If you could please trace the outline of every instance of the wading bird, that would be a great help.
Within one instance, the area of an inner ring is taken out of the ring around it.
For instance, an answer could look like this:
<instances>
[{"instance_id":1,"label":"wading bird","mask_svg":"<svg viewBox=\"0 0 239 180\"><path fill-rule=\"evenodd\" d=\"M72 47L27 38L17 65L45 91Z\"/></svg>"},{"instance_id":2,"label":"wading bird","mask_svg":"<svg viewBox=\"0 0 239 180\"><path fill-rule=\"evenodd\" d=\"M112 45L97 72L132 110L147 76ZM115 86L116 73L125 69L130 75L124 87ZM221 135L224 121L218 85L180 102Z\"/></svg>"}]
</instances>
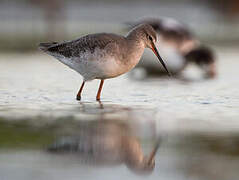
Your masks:
<instances>
[{"instance_id":1,"label":"wading bird","mask_svg":"<svg viewBox=\"0 0 239 180\"><path fill-rule=\"evenodd\" d=\"M123 74L131 70L139 61L143 53L145 48L150 48L158 58L161 63L166 71L170 76L170 74L167 68L159 54L155 46L157 39L157 34L151 25L146 24L142 24L137 26L130 31L126 37L114 34L103 33L86 35L76 40L60 43L55 42L49 43L40 43L39 48L46 53L54 57L66 65L73 69L79 73L83 76L83 82L77 95L76 99L79 100L81 99L81 95L85 82L90 80L97 79L101 80L97 95L95 100L100 100L101 91L103 86L104 80L109 78L113 78Z\"/></svg>"}]
</instances>

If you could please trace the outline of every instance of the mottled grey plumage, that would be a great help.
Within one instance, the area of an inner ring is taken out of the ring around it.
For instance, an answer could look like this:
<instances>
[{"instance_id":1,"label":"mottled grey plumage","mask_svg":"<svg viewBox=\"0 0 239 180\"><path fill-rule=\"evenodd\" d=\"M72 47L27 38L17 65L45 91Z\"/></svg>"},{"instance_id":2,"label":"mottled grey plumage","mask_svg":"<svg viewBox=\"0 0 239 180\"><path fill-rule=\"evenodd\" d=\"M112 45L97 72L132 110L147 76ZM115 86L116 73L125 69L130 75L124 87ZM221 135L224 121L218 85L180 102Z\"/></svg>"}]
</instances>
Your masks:
<instances>
[{"instance_id":1,"label":"mottled grey plumage","mask_svg":"<svg viewBox=\"0 0 239 180\"><path fill-rule=\"evenodd\" d=\"M93 34L87 35L78 39L71 41L60 43L52 42L54 43L40 43L39 47L44 51L54 54L59 54L69 58L72 57L80 57L81 54L87 52L85 51L89 51L93 54L96 48L104 49L108 44L112 43L116 43L118 44L124 42L124 37L113 34L101 33L97 33L99 34Z\"/></svg>"}]
</instances>

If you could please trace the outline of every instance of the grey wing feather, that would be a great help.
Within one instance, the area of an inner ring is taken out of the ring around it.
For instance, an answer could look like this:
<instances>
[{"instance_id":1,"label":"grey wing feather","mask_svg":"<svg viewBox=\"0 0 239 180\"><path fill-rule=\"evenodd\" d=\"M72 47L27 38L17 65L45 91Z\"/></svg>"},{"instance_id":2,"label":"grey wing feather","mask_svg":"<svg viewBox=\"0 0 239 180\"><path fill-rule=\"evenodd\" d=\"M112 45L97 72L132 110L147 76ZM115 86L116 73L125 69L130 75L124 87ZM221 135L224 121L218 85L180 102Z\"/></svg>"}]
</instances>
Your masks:
<instances>
[{"instance_id":1,"label":"grey wing feather","mask_svg":"<svg viewBox=\"0 0 239 180\"><path fill-rule=\"evenodd\" d=\"M51 53L55 54L62 55L65 57L76 57L80 56L80 54L84 52L89 51L92 53L93 53L96 47L102 49L108 44L114 42L116 42L116 35L103 33L101 34L88 35L72 41L54 44L50 43L41 43L39 47L41 48L43 46L45 51Z\"/></svg>"}]
</instances>

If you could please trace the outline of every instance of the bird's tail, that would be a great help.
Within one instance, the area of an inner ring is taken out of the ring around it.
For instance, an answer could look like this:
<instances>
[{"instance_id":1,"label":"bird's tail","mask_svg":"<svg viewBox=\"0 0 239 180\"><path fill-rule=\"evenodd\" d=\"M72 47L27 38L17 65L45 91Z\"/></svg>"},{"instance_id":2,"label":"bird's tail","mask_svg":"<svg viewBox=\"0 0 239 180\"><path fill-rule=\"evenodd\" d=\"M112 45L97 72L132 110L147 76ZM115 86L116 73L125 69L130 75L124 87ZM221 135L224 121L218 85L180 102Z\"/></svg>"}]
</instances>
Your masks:
<instances>
[{"instance_id":1,"label":"bird's tail","mask_svg":"<svg viewBox=\"0 0 239 180\"><path fill-rule=\"evenodd\" d=\"M58 44L57 42L50 42L48 43L40 43L38 46L39 49L43 51L46 51L51 47Z\"/></svg>"}]
</instances>

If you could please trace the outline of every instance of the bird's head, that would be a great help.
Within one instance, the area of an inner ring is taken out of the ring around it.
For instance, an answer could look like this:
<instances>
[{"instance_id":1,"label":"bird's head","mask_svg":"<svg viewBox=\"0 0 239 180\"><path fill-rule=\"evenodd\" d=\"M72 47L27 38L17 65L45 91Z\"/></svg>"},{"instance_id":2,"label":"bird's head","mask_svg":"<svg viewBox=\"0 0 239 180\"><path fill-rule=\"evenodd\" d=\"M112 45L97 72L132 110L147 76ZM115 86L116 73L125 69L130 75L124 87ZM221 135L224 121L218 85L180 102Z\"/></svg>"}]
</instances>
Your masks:
<instances>
[{"instance_id":1,"label":"bird's head","mask_svg":"<svg viewBox=\"0 0 239 180\"><path fill-rule=\"evenodd\" d=\"M151 25L147 24L141 24L137 26L128 34L132 35L133 33L133 37L140 41L142 44L143 42L144 47L151 49L157 57L160 62L170 77L170 75L171 75L165 64L163 60L159 54L155 44L156 44L157 38L157 33Z\"/></svg>"},{"instance_id":2,"label":"bird's head","mask_svg":"<svg viewBox=\"0 0 239 180\"><path fill-rule=\"evenodd\" d=\"M157 143L153 149L149 156L144 156L141 161L134 161L134 163L130 162L132 163L127 163L127 166L134 172L138 174L145 175L151 174L153 171L155 167L155 156L157 152L159 147L159 143Z\"/></svg>"},{"instance_id":3,"label":"bird's head","mask_svg":"<svg viewBox=\"0 0 239 180\"><path fill-rule=\"evenodd\" d=\"M170 75L171 75L165 64L158 51L155 44L156 44L157 38L157 33L151 25L147 24L144 24L146 25L143 25L143 33L144 31L143 36L144 42L146 47L152 50L157 57L164 68L170 77Z\"/></svg>"},{"instance_id":4,"label":"bird's head","mask_svg":"<svg viewBox=\"0 0 239 180\"><path fill-rule=\"evenodd\" d=\"M142 163L134 164L127 164L127 167L133 172L140 175L148 175L152 173L155 167L155 158L152 158L149 162L149 157L144 157L143 161L140 162Z\"/></svg>"}]
</instances>

